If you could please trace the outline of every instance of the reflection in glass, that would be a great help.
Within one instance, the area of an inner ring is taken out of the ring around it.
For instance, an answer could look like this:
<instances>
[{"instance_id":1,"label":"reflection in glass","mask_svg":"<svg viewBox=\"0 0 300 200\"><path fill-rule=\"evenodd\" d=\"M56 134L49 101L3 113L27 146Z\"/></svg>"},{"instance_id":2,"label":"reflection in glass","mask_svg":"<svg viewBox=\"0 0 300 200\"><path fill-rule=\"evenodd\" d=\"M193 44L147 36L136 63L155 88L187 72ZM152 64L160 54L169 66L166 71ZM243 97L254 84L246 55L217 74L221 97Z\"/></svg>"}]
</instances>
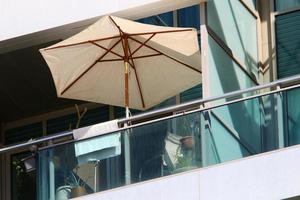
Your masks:
<instances>
[{"instance_id":1,"label":"reflection in glass","mask_svg":"<svg viewBox=\"0 0 300 200\"><path fill-rule=\"evenodd\" d=\"M101 191L125 185L125 162L130 161L131 183L148 180L233 160L300 143L298 126L294 125L300 123L298 104L300 89L291 89L291 90L240 101L217 107L187 114L179 113L177 117L157 121L120 131L82 140L65 143L39 150L38 155L38 196L40 200L49 199L61 200ZM125 133L129 134L129 143L124 142ZM285 138L289 138L288 143ZM127 148L129 152L125 152Z\"/></svg>"}]
</instances>

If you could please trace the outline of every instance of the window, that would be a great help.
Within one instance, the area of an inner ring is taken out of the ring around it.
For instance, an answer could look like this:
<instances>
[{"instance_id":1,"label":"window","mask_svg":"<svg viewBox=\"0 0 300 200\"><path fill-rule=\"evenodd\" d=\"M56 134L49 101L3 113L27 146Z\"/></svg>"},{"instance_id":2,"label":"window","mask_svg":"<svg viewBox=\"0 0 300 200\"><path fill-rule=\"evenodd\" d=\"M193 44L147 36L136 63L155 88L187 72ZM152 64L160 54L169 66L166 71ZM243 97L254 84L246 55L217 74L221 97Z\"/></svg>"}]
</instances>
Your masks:
<instances>
[{"instance_id":1,"label":"window","mask_svg":"<svg viewBox=\"0 0 300 200\"><path fill-rule=\"evenodd\" d=\"M289 9L295 8L296 7L300 7L300 0L275 0L275 4L277 12L278 11L283 11Z\"/></svg>"},{"instance_id":2,"label":"window","mask_svg":"<svg viewBox=\"0 0 300 200\"><path fill-rule=\"evenodd\" d=\"M287 77L293 75L300 74L300 11L296 11L294 12L288 13L276 16L275 27L276 25L276 40L277 62L277 74L278 78L282 78Z\"/></svg>"}]
</instances>

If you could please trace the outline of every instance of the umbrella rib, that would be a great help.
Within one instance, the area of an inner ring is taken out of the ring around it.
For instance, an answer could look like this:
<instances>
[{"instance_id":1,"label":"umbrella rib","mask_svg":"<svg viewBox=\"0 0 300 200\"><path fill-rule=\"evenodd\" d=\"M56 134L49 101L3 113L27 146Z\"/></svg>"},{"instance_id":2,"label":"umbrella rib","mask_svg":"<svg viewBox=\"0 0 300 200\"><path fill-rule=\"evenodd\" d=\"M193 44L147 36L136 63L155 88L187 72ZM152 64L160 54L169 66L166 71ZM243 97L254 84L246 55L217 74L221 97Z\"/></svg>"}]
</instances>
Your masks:
<instances>
[{"instance_id":1,"label":"umbrella rib","mask_svg":"<svg viewBox=\"0 0 300 200\"><path fill-rule=\"evenodd\" d=\"M54 47L46 48L42 50L46 50L45 51L54 49L67 47L79 45L88 43L92 42L96 42L101 41L112 39L118 38L121 36L114 36L110 37L98 39L85 41L77 43L70 44L66 45L62 45Z\"/></svg>"},{"instance_id":2,"label":"umbrella rib","mask_svg":"<svg viewBox=\"0 0 300 200\"><path fill-rule=\"evenodd\" d=\"M54 49L67 47L79 45L84 44L92 42L90 41L95 42L102 41L117 38L121 36L113 36L111 37L103 38L92 40L85 41L77 43L70 44L66 45L62 45L54 47L46 48L43 50L50 50ZM194 29L186 29L182 30L171 30L167 31L153 32L149 32L139 33L127 34L131 36L137 35L141 35L156 34L167 33L176 32L191 31ZM121 30L120 26L118 26L114 20L110 17L110 18L117 28L124 34L125 33Z\"/></svg>"},{"instance_id":3,"label":"umbrella rib","mask_svg":"<svg viewBox=\"0 0 300 200\"><path fill-rule=\"evenodd\" d=\"M161 31L151 32L147 32L135 33L129 34L131 33L125 33L120 27L113 19L110 15L109 17L114 24L122 33L130 36L141 35L156 34L166 33L179 32L189 31L193 31L195 29L189 28L191 29L174 30Z\"/></svg>"},{"instance_id":4,"label":"umbrella rib","mask_svg":"<svg viewBox=\"0 0 300 200\"><path fill-rule=\"evenodd\" d=\"M136 68L131 64L133 63L128 62L129 65L134 69Z\"/></svg>"},{"instance_id":5,"label":"umbrella rib","mask_svg":"<svg viewBox=\"0 0 300 200\"><path fill-rule=\"evenodd\" d=\"M123 59L108 59L104 60L97 61L99 62L103 62L116 61L123 61Z\"/></svg>"},{"instance_id":6,"label":"umbrella rib","mask_svg":"<svg viewBox=\"0 0 300 200\"><path fill-rule=\"evenodd\" d=\"M133 55L131 52L130 46L128 42L128 48L130 56L129 56L131 60L134 70L134 73L136 78L139 91L142 103L143 108L145 108L145 104L144 99L141 88L139 79L137 74L137 70L133 59L131 55Z\"/></svg>"},{"instance_id":7,"label":"umbrella rib","mask_svg":"<svg viewBox=\"0 0 300 200\"><path fill-rule=\"evenodd\" d=\"M130 56L132 56L141 48L149 41L157 34L155 33L153 33L147 40L142 43L144 44L140 44L140 46L132 52Z\"/></svg>"},{"instance_id":8,"label":"umbrella rib","mask_svg":"<svg viewBox=\"0 0 300 200\"><path fill-rule=\"evenodd\" d=\"M151 32L147 32L137 33L127 34L130 36L142 35L155 34L161 34L166 33L179 32L192 31L195 29L184 29L182 30L173 30L163 31Z\"/></svg>"},{"instance_id":9,"label":"umbrella rib","mask_svg":"<svg viewBox=\"0 0 300 200\"><path fill-rule=\"evenodd\" d=\"M156 54L152 54L141 56L132 57L133 59L137 59L151 57L158 56L162 55L162 53L158 53Z\"/></svg>"},{"instance_id":10,"label":"umbrella rib","mask_svg":"<svg viewBox=\"0 0 300 200\"><path fill-rule=\"evenodd\" d=\"M124 33L121 29L119 25L115 22L111 16L109 16L110 19L119 30L120 32L120 36L122 36L123 33L124 35ZM121 34L121 33L122 33L122 34Z\"/></svg>"},{"instance_id":11,"label":"umbrella rib","mask_svg":"<svg viewBox=\"0 0 300 200\"><path fill-rule=\"evenodd\" d=\"M199 73L202 73L201 70L196 69L189 65L185 63L180 61L180 60L174 58L156 49L146 44L143 44L147 47L157 52L158 53L160 53L166 57L175 61L183 65L184 66L188 67L190 69L195 71ZM130 36L129 37L129 38L141 44L143 43L138 40Z\"/></svg>"},{"instance_id":12,"label":"umbrella rib","mask_svg":"<svg viewBox=\"0 0 300 200\"><path fill-rule=\"evenodd\" d=\"M91 64L93 65L91 65L81 74L73 81L61 92L61 96L62 95L72 86L84 75L92 68L100 61L101 61L101 59L110 51L106 51L105 53L101 55L98 59L94 61L95 62ZM109 48L109 50L113 49L122 39L119 39L113 46Z\"/></svg>"},{"instance_id":13,"label":"umbrella rib","mask_svg":"<svg viewBox=\"0 0 300 200\"><path fill-rule=\"evenodd\" d=\"M121 29L120 26L118 26L116 22L113 20L111 16L109 16L110 19L117 28L118 28L120 36L122 40L121 43L122 43L122 47L124 52L124 57L123 58L125 62L126 53L125 50L124 39L123 41L124 37L124 33ZM130 64L129 61L128 63Z\"/></svg>"},{"instance_id":14,"label":"umbrella rib","mask_svg":"<svg viewBox=\"0 0 300 200\"><path fill-rule=\"evenodd\" d=\"M123 59L123 55L122 57L120 54L113 52L115 51L109 50L109 49L98 44L96 42L90 41L91 44L92 42L92 44L101 48L107 51L108 51L113 54Z\"/></svg>"}]
</instances>

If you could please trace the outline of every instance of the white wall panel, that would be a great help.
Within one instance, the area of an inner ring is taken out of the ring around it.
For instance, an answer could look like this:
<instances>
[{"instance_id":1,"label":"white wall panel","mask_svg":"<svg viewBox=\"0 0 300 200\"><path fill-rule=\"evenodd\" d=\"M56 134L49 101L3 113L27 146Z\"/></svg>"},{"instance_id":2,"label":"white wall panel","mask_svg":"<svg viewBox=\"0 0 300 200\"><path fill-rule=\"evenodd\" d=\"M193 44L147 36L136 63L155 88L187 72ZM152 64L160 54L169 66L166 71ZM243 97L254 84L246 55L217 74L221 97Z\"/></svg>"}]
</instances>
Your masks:
<instances>
[{"instance_id":1,"label":"white wall panel","mask_svg":"<svg viewBox=\"0 0 300 200\"><path fill-rule=\"evenodd\" d=\"M281 199L295 196L300 194L300 175L299 171L300 167L300 145L289 148L272 152L227 163L183 174L168 177L125 187L77 198L77 200L119 200L120 198L123 200L167 200L165 199L180 200L184 199L193 200L222 200L226 199L235 200L256 200Z\"/></svg>"},{"instance_id":2,"label":"white wall panel","mask_svg":"<svg viewBox=\"0 0 300 200\"><path fill-rule=\"evenodd\" d=\"M101 16L106 14L122 12L119 14L133 17L141 14L148 15L162 9L169 9L173 6L182 6L195 4L200 1L192 0L145 0L90 0L86 1L78 0L28 0L24 1L14 0L1 0L0 9L1 16L0 21L1 26L0 41L31 33L48 29L79 21ZM142 5L143 9L139 9L134 12L130 10L127 12L123 12L132 8L140 7Z\"/></svg>"},{"instance_id":3,"label":"white wall panel","mask_svg":"<svg viewBox=\"0 0 300 200\"><path fill-rule=\"evenodd\" d=\"M7 52L40 44L67 38L77 33L91 24L104 15L110 14L131 19L136 19L146 17L157 14L196 4L206 0L119 0L90 0L86 1L78 0L28 0L24 1L14 0L1 0L0 7L0 22L1 26L0 37L0 53Z\"/></svg>"}]
</instances>

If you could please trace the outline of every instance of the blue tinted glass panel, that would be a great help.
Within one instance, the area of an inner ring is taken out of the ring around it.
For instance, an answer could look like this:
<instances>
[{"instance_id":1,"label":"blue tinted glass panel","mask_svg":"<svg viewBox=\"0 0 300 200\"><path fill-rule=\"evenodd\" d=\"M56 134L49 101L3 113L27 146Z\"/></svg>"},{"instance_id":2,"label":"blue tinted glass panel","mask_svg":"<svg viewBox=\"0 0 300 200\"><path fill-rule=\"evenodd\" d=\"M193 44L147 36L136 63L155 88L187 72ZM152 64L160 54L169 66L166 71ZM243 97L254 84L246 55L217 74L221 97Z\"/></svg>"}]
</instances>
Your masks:
<instances>
[{"instance_id":1,"label":"blue tinted glass panel","mask_svg":"<svg viewBox=\"0 0 300 200\"><path fill-rule=\"evenodd\" d=\"M77 121L77 116L74 112L74 114L72 114L60 117L53 119L48 120L47 123L47 134L52 134L60 132L65 131L71 130L75 128Z\"/></svg>"},{"instance_id":2,"label":"blue tinted glass panel","mask_svg":"<svg viewBox=\"0 0 300 200\"><path fill-rule=\"evenodd\" d=\"M200 84L192 88L187 90L180 94L180 101L181 103L191 101L197 99L202 98L202 84Z\"/></svg>"},{"instance_id":3,"label":"blue tinted glass panel","mask_svg":"<svg viewBox=\"0 0 300 200\"><path fill-rule=\"evenodd\" d=\"M166 13L161 14L153 16L152 16L145 18L140 19L138 20L137 21L142 23L156 25L164 26L168 26L172 27L173 25L173 12L168 12Z\"/></svg>"},{"instance_id":4,"label":"blue tinted glass panel","mask_svg":"<svg viewBox=\"0 0 300 200\"><path fill-rule=\"evenodd\" d=\"M300 6L300 0L276 0L276 10L279 11L283 11L289 9L295 8Z\"/></svg>"},{"instance_id":5,"label":"blue tinted glass panel","mask_svg":"<svg viewBox=\"0 0 300 200\"><path fill-rule=\"evenodd\" d=\"M6 145L14 143L17 143L40 137L43 135L43 130L41 121L37 123L31 124L20 127L15 128L5 131L5 143Z\"/></svg>"},{"instance_id":6,"label":"blue tinted glass panel","mask_svg":"<svg viewBox=\"0 0 300 200\"><path fill-rule=\"evenodd\" d=\"M278 78L282 78L286 77L300 73L300 10L295 12L294 12L276 16L276 42L277 58Z\"/></svg>"},{"instance_id":7,"label":"blue tinted glass panel","mask_svg":"<svg viewBox=\"0 0 300 200\"><path fill-rule=\"evenodd\" d=\"M91 125L107 121L109 120L109 106L105 106L101 107L92 109L88 109L86 113L83 117L80 122L80 127L88 126Z\"/></svg>"},{"instance_id":8,"label":"blue tinted glass panel","mask_svg":"<svg viewBox=\"0 0 300 200\"><path fill-rule=\"evenodd\" d=\"M289 144L292 145L299 144L300 142L300 108L299 104L300 100L300 89L298 88L296 89L294 89L287 92L287 106L288 120Z\"/></svg>"},{"instance_id":9,"label":"blue tinted glass panel","mask_svg":"<svg viewBox=\"0 0 300 200\"><path fill-rule=\"evenodd\" d=\"M200 18L199 9L199 5L197 5L195 6L189 7L178 10L178 26L181 27L193 27L199 30L200 28Z\"/></svg>"},{"instance_id":10,"label":"blue tinted glass panel","mask_svg":"<svg viewBox=\"0 0 300 200\"><path fill-rule=\"evenodd\" d=\"M101 191L130 184L212 165L238 159L283 147L277 144L280 134L290 133L283 136L290 138L288 145L300 144L298 125L300 117L298 106L300 90L298 88L246 100L190 113L186 113L182 115L138 125L117 131L88 138L55 145L38 151L38 194L40 200L55 199L65 199L74 198L80 195L74 191L80 190L82 195L90 194ZM279 130L288 121L288 132ZM287 105L287 110L279 109L283 105ZM281 102L284 96L286 102ZM101 176L96 175L98 171Z\"/></svg>"}]
</instances>

